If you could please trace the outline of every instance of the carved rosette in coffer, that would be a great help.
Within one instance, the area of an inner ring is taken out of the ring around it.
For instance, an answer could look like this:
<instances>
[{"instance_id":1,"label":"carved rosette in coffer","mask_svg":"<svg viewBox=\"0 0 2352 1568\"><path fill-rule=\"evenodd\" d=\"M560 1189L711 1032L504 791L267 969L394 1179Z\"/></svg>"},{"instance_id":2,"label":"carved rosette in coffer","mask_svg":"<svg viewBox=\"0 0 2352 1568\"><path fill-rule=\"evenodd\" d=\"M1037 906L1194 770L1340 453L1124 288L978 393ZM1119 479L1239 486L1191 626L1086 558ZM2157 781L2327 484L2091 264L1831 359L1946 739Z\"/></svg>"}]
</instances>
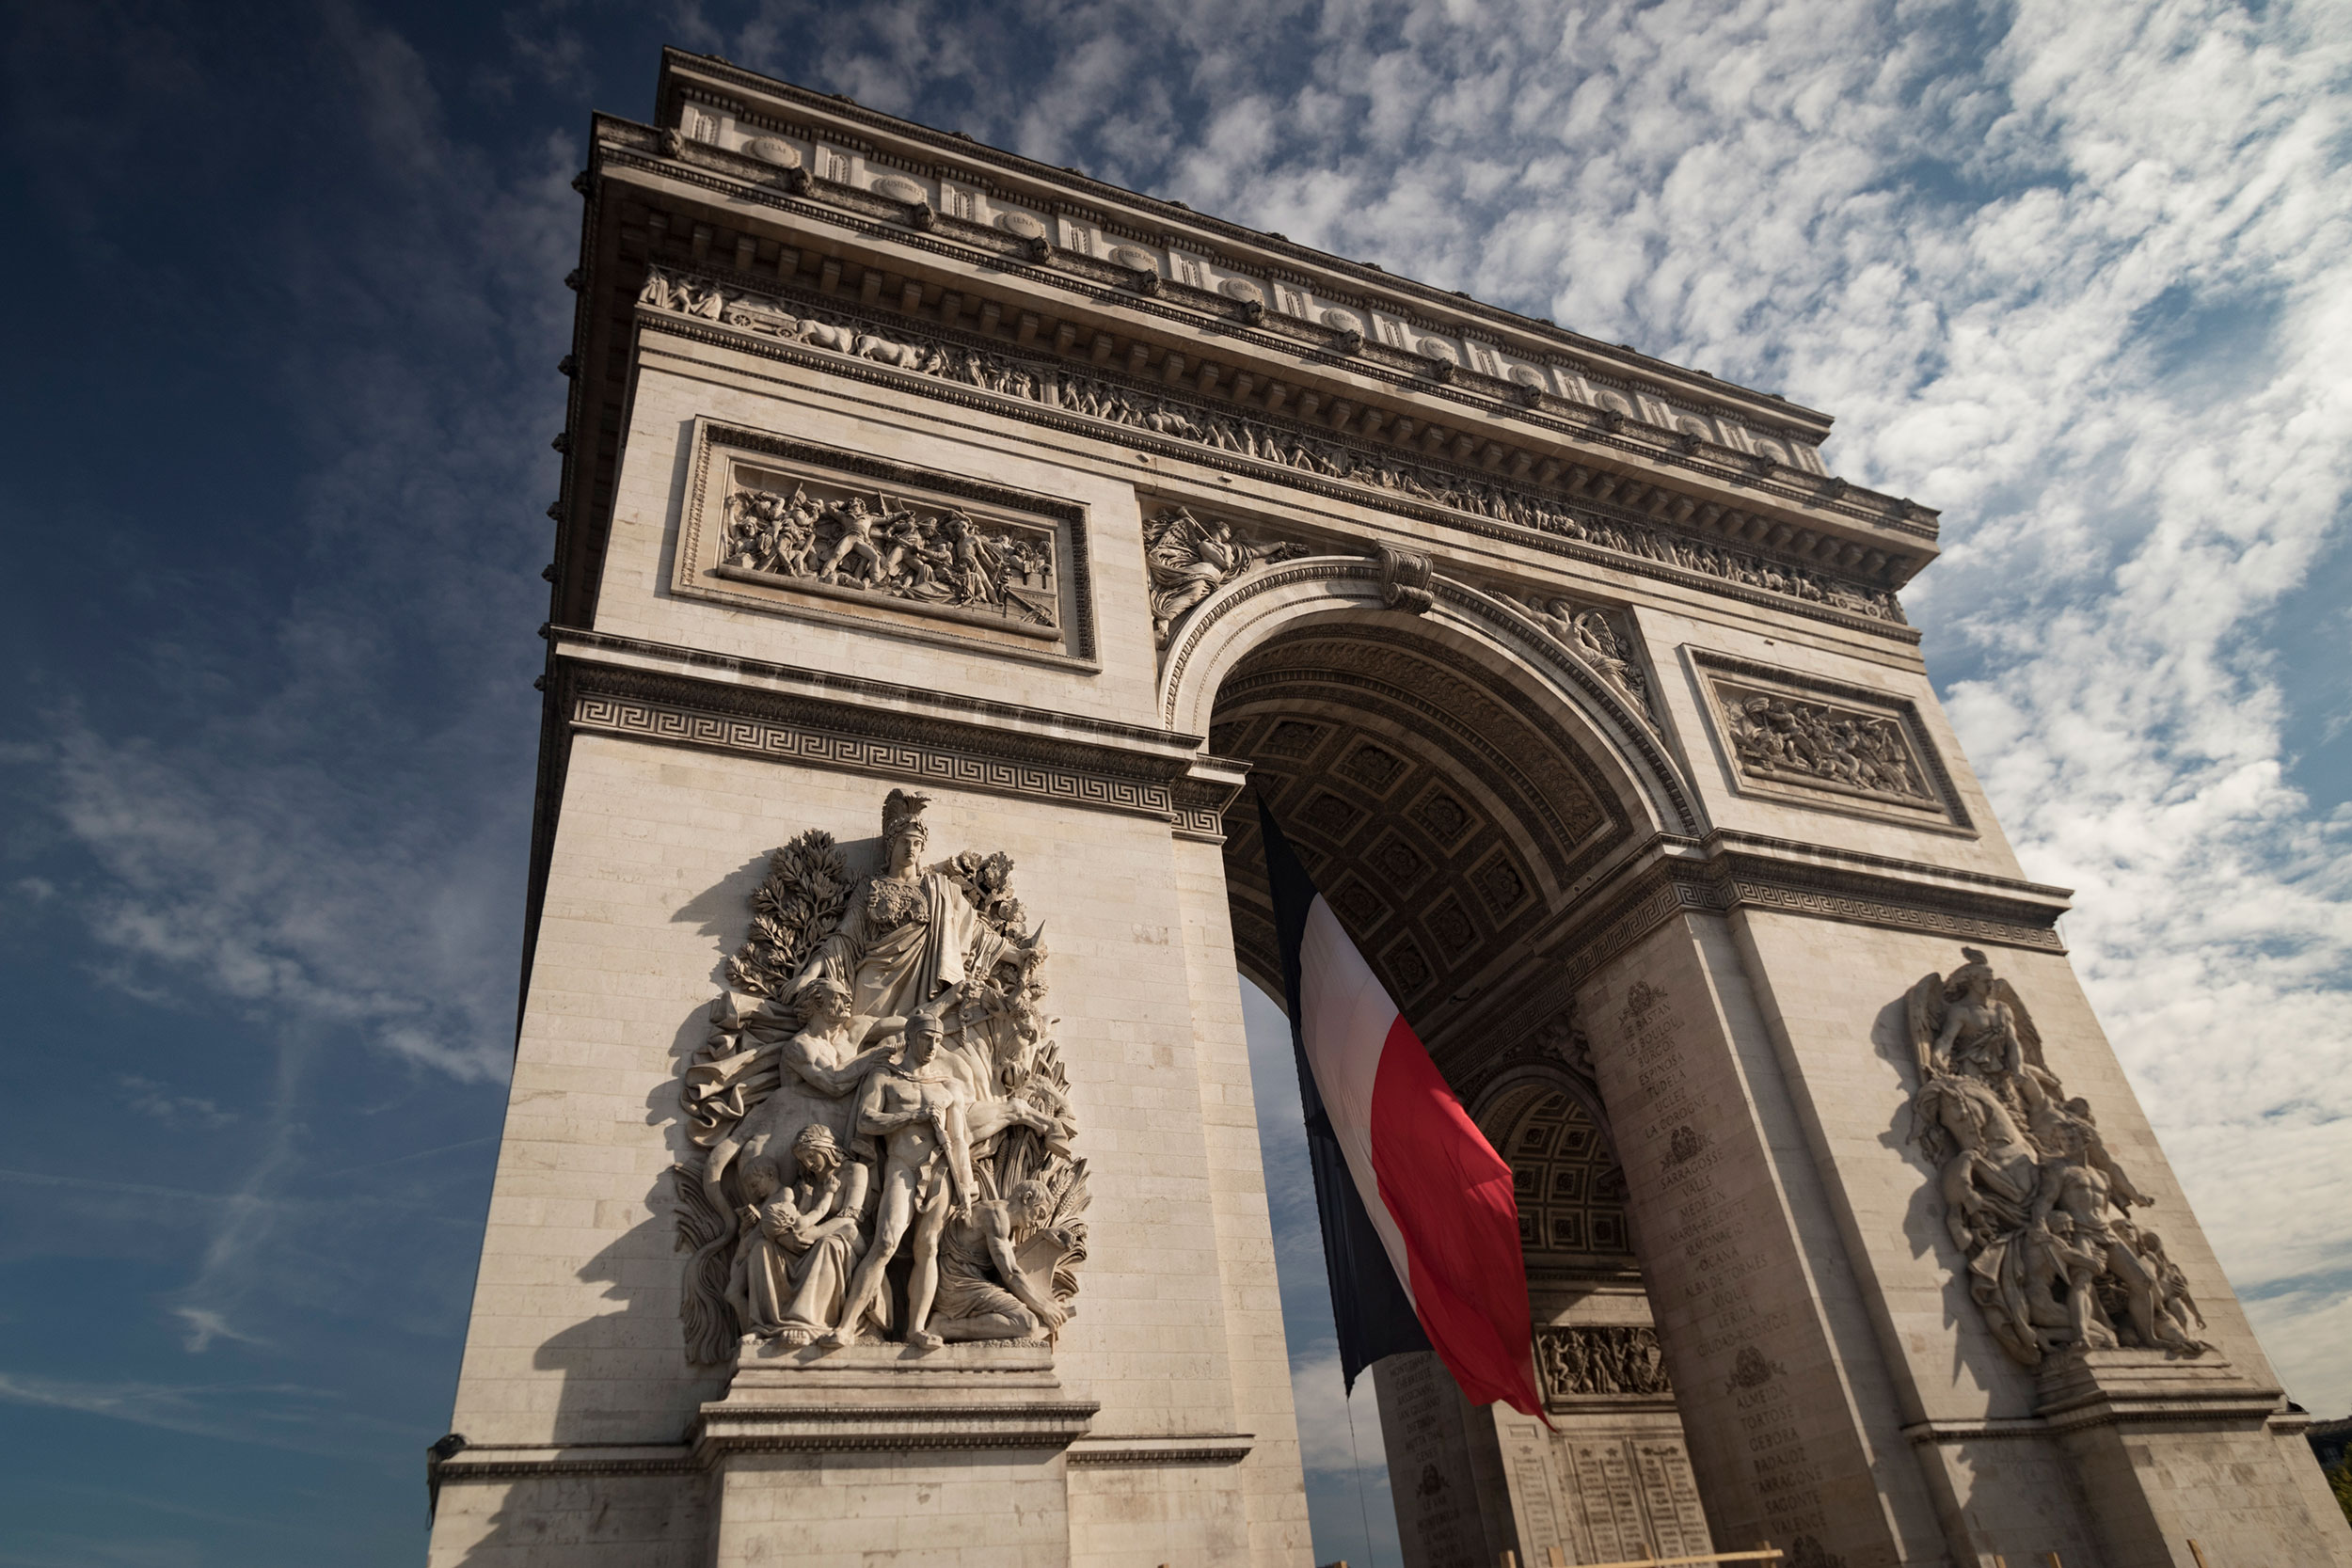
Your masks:
<instances>
[{"instance_id":1,"label":"carved rosette in coffer","mask_svg":"<svg viewBox=\"0 0 2352 1568\"><path fill-rule=\"evenodd\" d=\"M1090 662L1094 657L1083 509L1075 503L709 420L698 420L672 586L679 595L881 629L922 640L989 645L1008 653Z\"/></svg>"},{"instance_id":2,"label":"carved rosette in coffer","mask_svg":"<svg viewBox=\"0 0 2352 1568\"><path fill-rule=\"evenodd\" d=\"M1686 647L1714 736L1736 788L1745 794L1937 829L1973 832L1973 825L1913 702L1883 692Z\"/></svg>"}]
</instances>

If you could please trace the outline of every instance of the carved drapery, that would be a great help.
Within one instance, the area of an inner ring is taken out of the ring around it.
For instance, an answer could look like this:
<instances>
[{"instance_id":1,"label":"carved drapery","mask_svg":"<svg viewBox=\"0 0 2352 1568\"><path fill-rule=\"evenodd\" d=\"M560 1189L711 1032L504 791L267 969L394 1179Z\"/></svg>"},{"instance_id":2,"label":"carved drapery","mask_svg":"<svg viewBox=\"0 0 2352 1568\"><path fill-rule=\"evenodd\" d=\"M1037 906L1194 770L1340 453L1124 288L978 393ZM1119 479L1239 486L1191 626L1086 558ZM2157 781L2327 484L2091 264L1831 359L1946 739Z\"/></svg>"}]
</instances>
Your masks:
<instances>
[{"instance_id":1,"label":"carved drapery","mask_svg":"<svg viewBox=\"0 0 2352 1568\"><path fill-rule=\"evenodd\" d=\"M1144 539L1155 645L1166 650L1173 626L1221 588L1268 563L1310 554L1308 546L1295 542L1260 540L1219 517L1200 518L1184 506L1159 509L1145 522Z\"/></svg>"},{"instance_id":2,"label":"carved drapery","mask_svg":"<svg viewBox=\"0 0 2352 1568\"><path fill-rule=\"evenodd\" d=\"M1052 1022L1044 1014L1046 949L1011 888L1011 860L970 851L927 863L926 797L892 789L883 804L883 867L859 878L829 833L811 830L777 850L753 899L749 935L726 964L729 990L711 1006L708 1037L683 1070L680 1093L696 1158L674 1167L679 1246L689 1254L680 1306L690 1360L723 1365L752 1346L844 1345L882 1336L925 1350L957 1340L1051 1341L1072 1309L1086 1252L1087 1164L1071 1148L1077 1128ZM903 1253L913 1257L912 1281L902 1287L889 1265Z\"/></svg>"},{"instance_id":3,"label":"carved drapery","mask_svg":"<svg viewBox=\"0 0 2352 1568\"><path fill-rule=\"evenodd\" d=\"M1656 728L1658 718L1647 677L1633 655L1635 641L1629 627L1622 623L1622 614L1554 595L1502 595L1530 614L1560 646L1599 674Z\"/></svg>"},{"instance_id":4,"label":"carved drapery","mask_svg":"<svg viewBox=\"0 0 2352 1568\"><path fill-rule=\"evenodd\" d=\"M2122 1346L2196 1356L2208 1348L2191 1335L2204 1324L2181 1271L2166 1254L2160 1235L2135 1223L2132 1211L2153 1204L2109 1155L2086 1100L2070 1099L2043 1059L2042 1042L2021 998L1975 948L1963 948L1965 963L1948 977L1930 973L1909 993L1905 1017L1920 1084L1914 1097L1912 1136L1935 1166L1948 1235L1963 1258L1966 1285L2005 1352L2023 1365L2036 1367L2054 1352Z\"/></svg>"}]
</instances>

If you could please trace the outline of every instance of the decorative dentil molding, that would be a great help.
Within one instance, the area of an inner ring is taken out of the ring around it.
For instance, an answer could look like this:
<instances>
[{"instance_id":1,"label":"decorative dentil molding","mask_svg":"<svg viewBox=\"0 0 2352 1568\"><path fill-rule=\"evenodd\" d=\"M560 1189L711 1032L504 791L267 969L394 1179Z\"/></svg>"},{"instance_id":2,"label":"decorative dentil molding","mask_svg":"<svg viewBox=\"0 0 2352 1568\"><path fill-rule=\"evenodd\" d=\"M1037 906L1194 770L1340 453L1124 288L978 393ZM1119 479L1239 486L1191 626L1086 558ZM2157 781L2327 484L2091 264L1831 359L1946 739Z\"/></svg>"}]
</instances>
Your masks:
<instances>
[{"instance_id":1,"label":"decorative dentil molding","mask_svg":"<svg viewBox=\"0 0 2352 1568\"><path fill-rule=\"evenodd\" d=\"M1083 374L1047 363L961 344L926 331L655 267L638 299L642 308L977 389L1023 404L1128 428L1315 480L1368 488L1407 502L1531 531L1621 558L1637 572L1645 562L1687 572L1788 601L1892 626L1906 626L1894 594L1791 563L1738 550L1503 483L1252 414L1215 408L1100 371Z\"/></svg>"},{"instance_id":2,"label":"decorative dentil molding","mask_svg":"<svg viewBox=\"0 0 2352 1568\"><path fill-rule=\"evenodd\" d=\"M1295 258L1294 271L1266 250L1291 248L1283 235L1252 233L1175 204L1155 222L1073 201L1079 188L1114 203L1163 209L1171 205L1098 184L1067 168L1047 177L1070 191L1010 190L969 161L1006 154L972 148L941 162L887 151L852 131L776 115L783 102L758 103L719 91L681 135L598 118L599 153L626 161L629 150L659 154L671 173L742 186L781 183L793 198L876 218L899 244L949 251L975 249L1103 282L1139 307L1232 313L1257 333L1300 337L1311 346L1434 387L1468 382L1479 397L1505 397L1534 412L1550 396L1606 432L1611 445L1629 425L1677 460L1726 472L1747 469L1759 482L1885 527L1933 538L1932 512L1823 475L1817 449L1821 429L1777 420L1747 393L1738 409L1704 394L1690 371L1668 367L1675 388L1645 377L1631 364L1596 358L1571 334L1541 346L1518 340L1528 331L1557 334L1553 323L1469 304L1497 319L1472 325L1454 300L1433 305L1434 291L1365 264L1343 263L1343 280L1326 256ZM826 114L935 141L937 132L831 102ZM719 67L737 86L788 98L797 88ZM1163 226L1170 219L1205 231L1182 235ZM1215 236L1248 244L1246 257Z\"/></svg>"}]
</instances>

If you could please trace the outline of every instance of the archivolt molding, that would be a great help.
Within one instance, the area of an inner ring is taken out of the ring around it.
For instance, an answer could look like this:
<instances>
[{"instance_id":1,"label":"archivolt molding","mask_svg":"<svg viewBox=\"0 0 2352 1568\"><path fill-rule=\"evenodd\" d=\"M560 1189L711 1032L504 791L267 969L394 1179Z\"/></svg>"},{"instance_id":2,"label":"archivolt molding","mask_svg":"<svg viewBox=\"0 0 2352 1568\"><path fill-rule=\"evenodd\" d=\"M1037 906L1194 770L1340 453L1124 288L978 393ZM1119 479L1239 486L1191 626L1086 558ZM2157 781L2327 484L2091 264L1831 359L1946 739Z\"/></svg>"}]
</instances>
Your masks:
<instances>
[{"instance_id":1,"label":"archivolt molding","mask_svg":"<svg viewBox=\"0 0 2352 1568\"><path fill-rule=\"evenodd\" d=\"M1248 654L1301 616L1332 610L1384 610L1386 580L1377 560L1321 554L1261 568L1223 587L1176 626L1161 678L1161 714L1169 728L1198 734L1204 727L1227 675ZM1454 628L1503 653L1515 665L1534 671L1577 712L1635 782L1660 827L1691 834L1702 830L1696 796L1645 710L1637 710L1619 687L1561 642L1525 607L1439 575L1431 583L1436 608L1424 618ZM1392 634L1359 626L1348 634L1376 641ZM1597 793L1613 802L1618 792L1596 776ZM1584 750L1568 741L1571 754Z\"/></svg>"}]
</instances>

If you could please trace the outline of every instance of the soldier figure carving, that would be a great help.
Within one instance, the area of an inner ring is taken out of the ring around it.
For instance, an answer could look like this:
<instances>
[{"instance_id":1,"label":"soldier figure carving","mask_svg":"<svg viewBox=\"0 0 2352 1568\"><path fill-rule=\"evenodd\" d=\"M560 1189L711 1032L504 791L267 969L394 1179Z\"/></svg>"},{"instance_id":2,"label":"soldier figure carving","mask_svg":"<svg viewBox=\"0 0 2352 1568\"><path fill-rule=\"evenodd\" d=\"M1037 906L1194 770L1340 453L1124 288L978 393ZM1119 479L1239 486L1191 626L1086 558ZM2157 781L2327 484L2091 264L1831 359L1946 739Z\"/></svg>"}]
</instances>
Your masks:
<instances>
[{"instance_id":1,"label":"soldier figure carving","mask_svg":"<svg viewBox=\"0 0 2352 1568\"><path fill-rule=\"evenodd\" d=\"M883 866L858 879L830 835L812 831L778 850L755 898L752 937L727 963L731 990L711 1007L711 1036L681 1077L691 1141L708 1154L676 1169L680 1247L691 1252L681 1309L691 1358L719 1364L770 1346L839 1348L903 1327L904 1343L925 1352L952 1339L1051 1338L1068 1317L1085 1251L1086 1164L1072 1152L1075 1125L1052 1021L1043 1014L1045 946L1010 891L1010 859L970 852L927 866L926 796L892 789L883 806ZM911 1265L903 1299L895 1299L889 1269L903 1255Z\"/></svg>"},{"instance_id":2,"label":"soldier figure carving","mask_svg":"<svg viewBox=\"0 0 2352 1568\"><path fill-rule=\"evenodd\" d=\"M1970 1291L2006 1353L2030 1368L2056 1352L2127 1345L2195 1356L2207 1348L2185 1333L2187 1291L2155 1242L2130 1223L2129 1210L2154 1202L2133 1184L2106 1148L2084 1100L2065 1100L2060 1083L2043 1063L2041 1039L2014 989L1995 976L1982 952L1964 947L1965 963L1947 978L1931 973L1913 989L1907 1003L1908 1030L1921 1081L1913 1100L1913 1137L1937 1164L1947 1230L1965 1260Z\"/></svg>"}]
</instances>

